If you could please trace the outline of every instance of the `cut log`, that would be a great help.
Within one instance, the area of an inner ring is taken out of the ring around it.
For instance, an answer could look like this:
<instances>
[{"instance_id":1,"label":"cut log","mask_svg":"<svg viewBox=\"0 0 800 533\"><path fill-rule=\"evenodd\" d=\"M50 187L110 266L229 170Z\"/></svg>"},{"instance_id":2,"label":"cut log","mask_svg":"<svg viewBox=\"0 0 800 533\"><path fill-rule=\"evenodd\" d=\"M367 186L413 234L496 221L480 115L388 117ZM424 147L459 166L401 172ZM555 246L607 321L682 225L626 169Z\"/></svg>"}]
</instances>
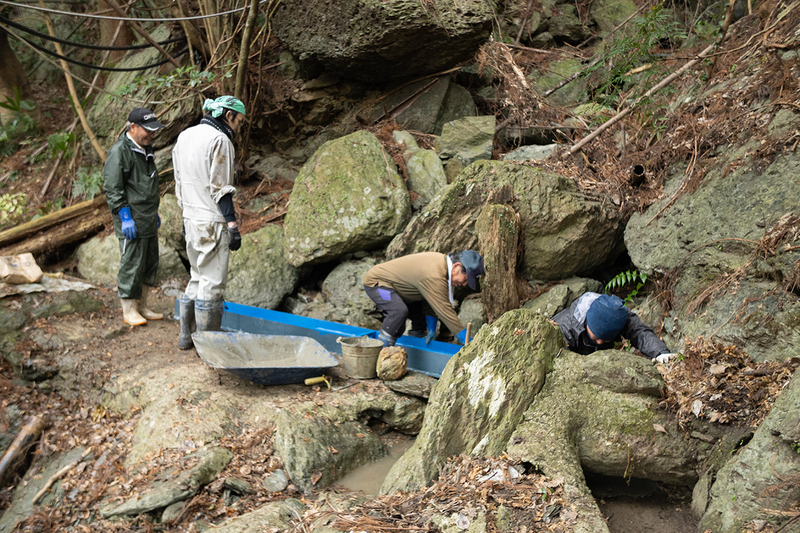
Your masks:
<instances>
[{"instance_id":1,"label":"cut log","mask_svg":"<svg viewBox=\"0 0 800 533\"><path fill-rule=\"evenodd\" d=\"M0 234L0 255L17 255L28 252L38 256L54 252L69 245L85 240L103 229L112 222L112 217L105 203L105 195L101 198L68 208ZM75 210L69 213L64 213L69 210Z\"/></svg>"},{"instance_id":2,"label":"cut log","mask_svg":"<svg viewBox=\"0 0 800 533\"><path fill-rule=\"evenodd\" d=\"M28 451L38 438L45 426L44 420L39 417L32 417L25 425L0 460L0 486L6 485L6 479L10 477L24 461Z\"/></svg>"},{"instance_id":3,"label":"cut log","mask_svg":"<svg viewBox=\"0 0 800 533\"><path fill-rule=\"evenodd\" d=\"M38 233L54 227L76 218L86 216L99 208L103 208L107 211L105 195L101 195L91 200L85 201L75 205L71 206L4 231L0 232L0 249L6 248L17 242L30 238Z\"/></svg>"},{"instance_id":4,"label":"cut log","mask_svg":"<svg viewBox=\"0 0 800 533\"><path fill-rule=\"evenodd\" d=\"M481 293L484 306L486 310L488 322L492 323L507 311L518 308L520 304L516 272L520 252L522 228L519 215L509 205L487 204L477 219L476 226L481 250L484 255L486 271Z\"/></svg>"}]
</instances>

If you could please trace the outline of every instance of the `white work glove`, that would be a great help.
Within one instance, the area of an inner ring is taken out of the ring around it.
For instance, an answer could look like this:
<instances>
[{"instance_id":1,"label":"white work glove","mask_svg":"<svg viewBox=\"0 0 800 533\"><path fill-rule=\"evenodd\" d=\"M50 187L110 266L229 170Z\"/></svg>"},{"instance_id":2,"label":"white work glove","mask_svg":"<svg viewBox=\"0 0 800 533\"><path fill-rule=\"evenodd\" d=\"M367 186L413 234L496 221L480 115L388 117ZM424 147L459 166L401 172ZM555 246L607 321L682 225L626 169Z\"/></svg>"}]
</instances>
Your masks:
<instances>
[{"instance_id":1,"label":"white work glove","mask_svg":"<svg viewBox=\"0 0 800 533\"><path fill-rule=\"evenodd\" d=\"M675 353L665 353L660 355L653 359L653 363L664 364L678 357L681 354Z\"/></svg>"}]
</instances>

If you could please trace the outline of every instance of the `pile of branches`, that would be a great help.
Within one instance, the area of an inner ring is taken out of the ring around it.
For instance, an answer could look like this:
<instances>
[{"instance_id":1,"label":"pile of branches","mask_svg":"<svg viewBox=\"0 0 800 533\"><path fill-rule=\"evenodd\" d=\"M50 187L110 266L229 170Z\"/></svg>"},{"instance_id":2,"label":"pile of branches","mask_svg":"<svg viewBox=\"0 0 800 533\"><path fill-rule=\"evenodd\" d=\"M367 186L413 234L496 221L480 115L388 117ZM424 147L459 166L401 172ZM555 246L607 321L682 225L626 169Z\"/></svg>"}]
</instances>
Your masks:
<instances>
[{"instance_id":1,"label":"pile of branches","mask_svg":"<svg viewBox=\"0 0 800 533\"><path fill-rule=\"evenodd\" d=\"M687 342L682 360L666 368L662 373L666 388L666 398L661 402L661 406L671 412L676 413L680 427L685 430L693 419L702 418L714 423L746 425L755 428L763 421L777 398L800 364L800 358L793 358L787 361L755 362L738 347L715 342L700 336L697 340Z\"/></svg>"},{"instance_id":2,"label":"pile of branches","mask_svg":"<svg viewBox=\"0 0 800 533\"><path fill-rule=\"evenodd\" d=\"M577 518L575 506L565 498L563 490L564 478L552 479L534 471L526 474L524 464L510 460L506 455L497 458L469 457L462 455L450 459L441 470L439 477L431 486L412 493L400 491L368 501L349 510L336 510L331 507L311 509L293 528L292 532L306 531L306 527L323 519L332 519L331 527L343 531L393 532L397 531L436 532L444 522L453 523L461 530L467 530L474 521L485 515L487 532L498 532L495 522L497 509L502 506L512 510L510 527L516 531L564 532L572 530Z\"/></svg>"}]
</instances>

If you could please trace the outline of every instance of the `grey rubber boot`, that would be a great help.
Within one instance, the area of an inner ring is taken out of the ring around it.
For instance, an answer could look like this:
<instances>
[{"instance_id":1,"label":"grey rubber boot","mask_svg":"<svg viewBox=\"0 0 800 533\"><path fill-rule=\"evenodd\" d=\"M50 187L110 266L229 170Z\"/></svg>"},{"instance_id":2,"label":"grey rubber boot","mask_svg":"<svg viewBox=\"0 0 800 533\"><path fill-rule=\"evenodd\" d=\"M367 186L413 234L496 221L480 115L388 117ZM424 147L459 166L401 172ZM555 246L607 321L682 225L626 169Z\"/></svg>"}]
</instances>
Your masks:
<instances>
[{"instance_id":1,"label":"grey rubber boot","mask_svg":"<svg viewBox=\"0 0 800 533\"><path fill-rule=\"evenodd\" d=\"M185 293L181 295L179 302L180 316L180 324L181 330L178 345L179 350L187 350L193 348L192 333L196 330L195 315L195 301L190 299Z\"/></svg>"},{"instance_id":2,"label":"grey rubber boot","mask_svg":"<svg viewBox=\"0 0 800 533\"><path fill-rule=\"evenodd\" d=\"M205 300L196 299L195 302L195 313L196 327L197 331L221 331L221 324L223 308L223 299Z\"/></svg>"}]
</instances>

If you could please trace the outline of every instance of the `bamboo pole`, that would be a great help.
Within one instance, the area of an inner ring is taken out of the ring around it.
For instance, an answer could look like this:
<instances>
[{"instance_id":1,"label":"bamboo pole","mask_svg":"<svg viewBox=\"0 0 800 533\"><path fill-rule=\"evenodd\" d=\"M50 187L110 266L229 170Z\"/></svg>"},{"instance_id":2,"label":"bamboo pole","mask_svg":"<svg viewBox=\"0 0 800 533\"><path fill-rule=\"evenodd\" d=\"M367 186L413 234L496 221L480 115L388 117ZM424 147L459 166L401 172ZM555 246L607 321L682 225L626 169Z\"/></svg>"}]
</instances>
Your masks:
<instances>
[{"instance_id":1,"label":"bamboo pole","mask_svg":"<svg viewBox=\"0 0 800 533\"><path fill-rule=\"evenodd\" d=\"M640 97L627 108L613 117L587 136L570 148L567 154L572 155L612 125L620 120L635 108L640 101L647 98L679 77L687 70L702 60L717 44L716 41L714 44L710 45L699 54L695 59L690 61L678 70L663 80Z\"/></svg>"},{"instance_id":2,"label":"bamboo pole","mask_svg":"<svg viewBox=\"0 0 800 533\"><path fill-rule=\"evenodd\" d=\"M93 131L89 125L77 94L68 64L64 59L59 59L61 66L64 71L71 98L84 130L89 138L93 147L94 147L104 164L106 160L106 153L99 144ZM48 31L52 37L56 37L53 25L48 13L44 11L44 16ZM54 41L54 45L58 54L64 56L64 53L59 42ZM39 0L40 6L45 10L44 0Z\"/></svg>"}]
</instances>

